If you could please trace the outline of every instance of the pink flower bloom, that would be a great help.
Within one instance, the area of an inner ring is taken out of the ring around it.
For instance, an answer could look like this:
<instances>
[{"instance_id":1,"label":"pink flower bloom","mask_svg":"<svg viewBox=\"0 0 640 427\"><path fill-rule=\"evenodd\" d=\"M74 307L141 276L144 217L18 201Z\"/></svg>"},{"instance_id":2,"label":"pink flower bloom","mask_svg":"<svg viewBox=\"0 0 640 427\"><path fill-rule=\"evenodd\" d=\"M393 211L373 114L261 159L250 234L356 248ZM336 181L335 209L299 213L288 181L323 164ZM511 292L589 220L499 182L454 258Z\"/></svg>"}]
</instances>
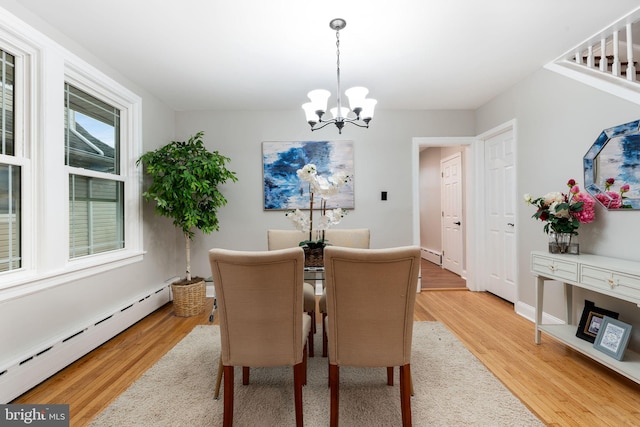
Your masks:
<instances>
[{"instance_id":1,"label":"pink flower bloom","mask_svg":"<svg viewBox=\"0 0 640 427\"><path fill-rule=\"evenodd\" d=\"M630 189L630 188L629 184L625 184L620 187L620 193L625 193L629 191Z\"/></svg>"},{"instance_id":2,"label":"pink flower bloom","mask_svg":"<svg viewBox=\"0 0 640 427\"><path fill-rule=\"evenodd\" d=\"M601 193L596 195L596 198L606 207L610 209L617 209L621 207L622 203L620 194L611 191L607 191L606 194Z\"/></svg>"},{"instance_id":3,"label":"pink flower bloom","mask_svg":"<svg viewBox=\"0 0 640 427\"><path fill-rule=\"evenodd\" d=\"M581 192L579 186L575 185L573 185L570 190L570 193L576 195Z\"/></svg>"},{"instance_id":4,"label":"pink flower bloom","mask_svg":"<svg viewBox=\"0 0 640 427\"><path fill-rule=\"evenodd\" d=\"M574 194L574 200L577 202L583 202L583 207L581 211L572 213L573 216L578 219L580 223L589 223L595 220L595 202L592 198L585 194L581 193Z\"/></svg>"},{"instance_id":5,"label":"pink flower bloom","mask_svg":"<svg viewBox=\"0 0 640 427\"><path fill-rule=\"evenodd\" d=\"M614 178L608 178L605 182L605 190L608 191L613 184L614 184L615 180Z\"/></svg>"},{"instance_id":6,"label":"pink flower bloom","mask_svg":"<svg viewBox=\"0 0 640 427\"><path fill-rule=\"evenodd\" d=\"M567 185L570 189L571 188L576 185L576 183L575 179L569 179L567 183Z\"/></svg>"}]
</instances>

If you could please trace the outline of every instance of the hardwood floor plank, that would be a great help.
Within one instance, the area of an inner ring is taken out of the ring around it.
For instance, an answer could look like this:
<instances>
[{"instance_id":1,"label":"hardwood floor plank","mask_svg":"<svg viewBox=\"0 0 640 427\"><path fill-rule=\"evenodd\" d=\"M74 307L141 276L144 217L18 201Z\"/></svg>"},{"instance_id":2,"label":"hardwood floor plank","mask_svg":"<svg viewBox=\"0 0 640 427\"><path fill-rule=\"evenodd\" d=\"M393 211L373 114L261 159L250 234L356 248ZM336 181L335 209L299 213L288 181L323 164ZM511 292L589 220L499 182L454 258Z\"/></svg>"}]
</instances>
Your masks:
<instances>
[{"instance_id":1,"label":"hardwood floor plank","mask_svg":"<svg viewBox=\"0 0 640 427\"><path fill-rule=\"evenodd\" d=\"M513 393L548 426L640 426L640 386L543 334L542 345L534 345L534 324L514 313L512 304L490 294L466 291L455 292L428 290L417 295L414 319L418 321L437 320L443 323ZM166 305L49 379L21 396L12 403L67 403L71 405L71 426L85 426L198 324L207 324L213 301L209 298L207 308L203 314L189 318L180 318L173 315L171 304ZM315 339L320 339L320 326Z\"/></svg>"}]
</instances>

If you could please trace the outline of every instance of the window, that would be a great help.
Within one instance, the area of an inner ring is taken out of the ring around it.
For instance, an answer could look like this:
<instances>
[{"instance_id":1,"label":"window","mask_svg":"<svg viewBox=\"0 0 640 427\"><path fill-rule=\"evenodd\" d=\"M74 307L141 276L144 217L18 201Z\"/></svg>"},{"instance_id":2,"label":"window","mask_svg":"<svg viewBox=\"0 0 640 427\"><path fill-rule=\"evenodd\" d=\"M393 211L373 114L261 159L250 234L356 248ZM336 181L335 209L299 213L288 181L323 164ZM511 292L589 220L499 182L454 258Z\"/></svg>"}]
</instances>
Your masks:
<instances>
[{"instance_id":1,"label":"window","mask_svg":"<svg viewBox=\"0 0 640 427\"><path fill-rule=\"evenodd\" d=\"M20 237L21 223L21 166L15 163L16 150L14 136L15 110L14 104L15 72L15 57L4 51L0 51L0 272L18 269L21 267L21 241Z\"/></svg>"},{"instance_id":2,"label":"window","mask_svg":"<svg viewBox=\"0 0 640 427\"><path fill-rule=\"evenodd\" d=\"M4 21L0 28L0 302L26 294L122 267L143 260L140 173L135 162L141 153L141 97L27 25L10 25ZM0 7L0 21L4 15Z\"/></svg>"},{"instance_id":3,"label":"window","mask_svg":"<svg viewBox=\"0 0 640 427\"><path fill-rule=\"evenodd\" d=\"M65 164L70 167L69 182L69 247L70 259L124 248L124 183L120 175L120 110L113 106L65 82Z\"/></svg>"}]
</instances>

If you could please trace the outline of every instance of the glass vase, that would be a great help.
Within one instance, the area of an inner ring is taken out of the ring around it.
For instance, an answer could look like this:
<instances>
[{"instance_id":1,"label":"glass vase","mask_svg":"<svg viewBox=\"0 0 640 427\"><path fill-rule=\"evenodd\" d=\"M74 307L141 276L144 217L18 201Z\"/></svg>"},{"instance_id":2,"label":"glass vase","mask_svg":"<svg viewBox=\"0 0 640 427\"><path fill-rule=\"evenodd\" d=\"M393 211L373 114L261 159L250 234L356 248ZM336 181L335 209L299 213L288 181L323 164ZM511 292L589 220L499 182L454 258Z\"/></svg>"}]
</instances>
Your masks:
<instances>
[{"instance_id":1,"label":"glass vase","mask_svg":"<svg viewBox=\"0 0 640 427\"><path fill-rule=\"evenodd\" d=\"M549 232L549 252L555 254L579 254L579 245L576 241L576 236L571 233L563 233Z\"/></svg>"}]
</instances>

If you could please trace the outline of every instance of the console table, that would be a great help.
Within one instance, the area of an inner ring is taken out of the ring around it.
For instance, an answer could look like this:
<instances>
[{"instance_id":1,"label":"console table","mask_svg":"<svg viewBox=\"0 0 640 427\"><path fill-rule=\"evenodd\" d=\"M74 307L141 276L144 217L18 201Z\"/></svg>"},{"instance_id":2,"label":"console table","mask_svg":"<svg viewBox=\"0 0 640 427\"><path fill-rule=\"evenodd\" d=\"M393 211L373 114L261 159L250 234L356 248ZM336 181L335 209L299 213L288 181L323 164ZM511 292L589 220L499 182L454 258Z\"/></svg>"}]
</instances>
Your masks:
<instances>
[{"instance_id":1,"label":"console table","mask_svg":"<svg viewBox=\"0 0 640 427\"><path fill-rule=\"evenodd\" d=\"M640 384L640 354L627 349L621 362L593 348L593 344L576 337L577 324L573 320L573 308L572 295L573 287L583 288L636 304L640 308L640 263L601 256L586 254L578 255L556 254L535 250L531 254L531 271L536 277L535 338L535 343L539 345L542 331L559 341ZM566 310L566 324L542 324L544 283L551 280L559 281L564 284L564 294Z\"/></svg>"}]
</instances>

